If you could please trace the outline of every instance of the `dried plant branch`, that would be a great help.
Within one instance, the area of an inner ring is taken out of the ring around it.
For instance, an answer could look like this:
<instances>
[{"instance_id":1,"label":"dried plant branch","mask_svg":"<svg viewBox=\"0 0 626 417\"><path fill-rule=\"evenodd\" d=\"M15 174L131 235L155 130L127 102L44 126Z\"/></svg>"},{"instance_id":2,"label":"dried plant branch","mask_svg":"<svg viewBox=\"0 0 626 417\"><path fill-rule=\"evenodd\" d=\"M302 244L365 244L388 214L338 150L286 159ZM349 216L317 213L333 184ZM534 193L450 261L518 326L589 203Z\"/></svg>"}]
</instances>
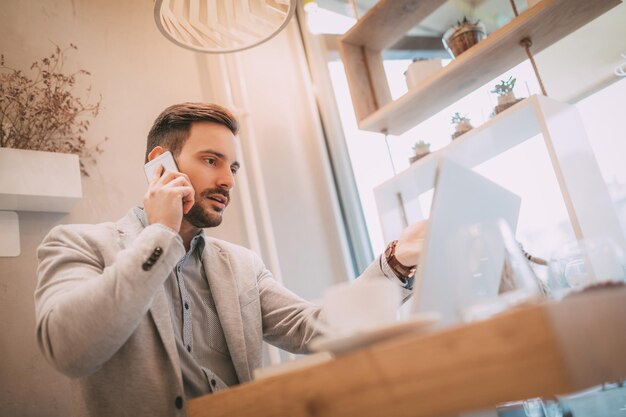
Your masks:
<instances>
[{"instance_id":1,"label":"dried plant branch","mask_svg":"<svg viewBox=\"0 0 626 417\"><path fill-rule=\"evenodd\" d=\"M53 54L34 62L29 69L34 73L33 77L26 76L23 71L5 65L4 55L0 55L0 147L6 147L76 154L80 156L81 172L88 176L84 161L96 162L94 155L103 153L102 145L106 138L94 147L87 147L85 136L90 126L90 120L99 114L102 96L94 103L85 103L73 92L78 77L91 75L83 69L68 74L64 72L65 55L68 50L78 50L74 44L70 44L68 48L62 49L56 45ZM90 85L86 92L91 93Z\"/></svg>"}]
</instances>

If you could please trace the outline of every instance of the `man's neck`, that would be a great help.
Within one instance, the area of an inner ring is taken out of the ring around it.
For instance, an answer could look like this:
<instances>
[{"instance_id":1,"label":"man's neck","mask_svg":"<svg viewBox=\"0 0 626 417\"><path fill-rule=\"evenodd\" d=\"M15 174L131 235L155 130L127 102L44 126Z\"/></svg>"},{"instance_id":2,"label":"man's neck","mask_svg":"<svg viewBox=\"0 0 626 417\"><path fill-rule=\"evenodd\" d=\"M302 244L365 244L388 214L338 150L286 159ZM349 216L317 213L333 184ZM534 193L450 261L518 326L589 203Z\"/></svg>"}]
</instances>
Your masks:
<instances>
[{"instance_id":1,"label":"man's neck","mask_svg":"<svg viewBox=\"0 0 626 417\"><path fill-rule=\"evenodd\" d=\"M191 242L194 236L195 236L199 233L201 229L191 224L183 219L179 232L180 237L181 236L186 251L189 251Z\"/></svg>"}]
</instances>

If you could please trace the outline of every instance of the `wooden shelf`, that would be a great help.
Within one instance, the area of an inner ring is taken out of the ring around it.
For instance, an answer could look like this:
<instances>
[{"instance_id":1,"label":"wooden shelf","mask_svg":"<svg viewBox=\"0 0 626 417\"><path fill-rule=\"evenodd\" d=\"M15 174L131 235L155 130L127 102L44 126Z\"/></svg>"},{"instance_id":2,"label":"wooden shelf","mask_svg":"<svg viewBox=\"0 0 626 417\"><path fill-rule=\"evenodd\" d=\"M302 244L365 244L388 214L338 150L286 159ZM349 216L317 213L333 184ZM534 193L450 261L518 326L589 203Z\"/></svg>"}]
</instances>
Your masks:
<instances>
[{"instance_id":1,"label":"wooden shelf","mask_svg":"<svg viewBox=\"0 0 626 417\"><path fill-rule=\"evenodd\" d=\"M388 48L402 38L418 22L422 21L448 0L426 0L414 1L380 0L339 40L354 45L362 45L374 50L382 50Z\"/></svg>"},{"instance_id":2,"label":"wooden shelf","mask_svg":"<svg viewBox=\"0 0 626 417\"><path fill-rule=\"evenodd\" d=\"M390 3L394 3L394 11L419 3L414 0L393 0L373 9L349 32L340 39L340 48L360 129L399 135L523 61L527 58L525 51L519 44L522 39L530 38L533 44L530 50L534 53L539 52L621 3L621 0L544 0L527 10L453 61L447 66L429 77L394 102L390 100L379 47L397 35L395 31L382 40L376 38L376 31L372 28L384 21L388 25L393 25L389 18L383 18L383 13L389 14ZM426 8L422 8L419 16L423 19ZM400 20L406 27L406 19ZM430 7L437 2L429 2Z\"/></svg>"}]
</instances>

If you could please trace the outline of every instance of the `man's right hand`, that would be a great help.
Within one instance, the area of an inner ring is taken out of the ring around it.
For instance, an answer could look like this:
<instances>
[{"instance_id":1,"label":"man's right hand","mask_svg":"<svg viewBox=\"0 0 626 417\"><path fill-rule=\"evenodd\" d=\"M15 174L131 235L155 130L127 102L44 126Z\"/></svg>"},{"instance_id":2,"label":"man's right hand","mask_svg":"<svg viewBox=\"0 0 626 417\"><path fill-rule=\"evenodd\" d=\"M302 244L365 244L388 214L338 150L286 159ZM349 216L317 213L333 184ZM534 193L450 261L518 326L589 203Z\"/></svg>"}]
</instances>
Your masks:
<instances>
[{"instance_id":1,"label":"man's right hand","mask_svg":"<svg viewBox=\"0 0 626 417\"><path fill-rule=\"evenodd\" d=\"M188 213L194 203L194 190L187 175L179 172L164 170L163 166L159 166L155 172L155 176L151 181L147 192L144 197L143 203L149 224L153 224L158 223L168 227L179 233L183 216L183 214Z\"/></svg>"}]
</instances>

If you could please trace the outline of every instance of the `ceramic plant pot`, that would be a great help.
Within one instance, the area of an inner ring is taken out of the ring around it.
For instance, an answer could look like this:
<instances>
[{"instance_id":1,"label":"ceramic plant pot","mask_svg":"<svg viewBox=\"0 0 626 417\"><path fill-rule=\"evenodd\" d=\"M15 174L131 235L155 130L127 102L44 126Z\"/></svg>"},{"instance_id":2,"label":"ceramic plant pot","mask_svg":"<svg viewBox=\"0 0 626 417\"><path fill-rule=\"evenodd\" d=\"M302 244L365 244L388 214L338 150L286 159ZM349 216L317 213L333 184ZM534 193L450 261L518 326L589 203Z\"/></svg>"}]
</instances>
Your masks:
<instances>
[{"instance_id":1,"label":"ceramic plant pot","mask_svg":"<svg viewBox=\"0 0 626 417\"><path fill-rule=\"evenodd\" d=\"M474 128L473 127L469 122L460 122L455 125L455 131L452 135L453 140L457 138L467 132Z\"/></svg>"},{"instance_id":2,"label":"ceramic plant pot","mask_svg":"<svg viewBox=\"0 0 626 417\"><path fill-rule=\"evenodd\" d=\"M480 22L472 23L464 21L464 22L446 31L443 38L443 43L446 48L452 57L456 58L464 52L484 39L487 35L484 25Z\"/></svg>"},{"instance_id":3,"label":"ceramic plant pot","mask_svg":"<svg viewBox=\"0 0 626 417\"><path fill-rule=\"evenodd\" d=\"M522 100L524 98L516 98L512 91L505 94L498 96L498 104L494 110L494 115L498 114Z\"/></svg>"}]
</instances>

